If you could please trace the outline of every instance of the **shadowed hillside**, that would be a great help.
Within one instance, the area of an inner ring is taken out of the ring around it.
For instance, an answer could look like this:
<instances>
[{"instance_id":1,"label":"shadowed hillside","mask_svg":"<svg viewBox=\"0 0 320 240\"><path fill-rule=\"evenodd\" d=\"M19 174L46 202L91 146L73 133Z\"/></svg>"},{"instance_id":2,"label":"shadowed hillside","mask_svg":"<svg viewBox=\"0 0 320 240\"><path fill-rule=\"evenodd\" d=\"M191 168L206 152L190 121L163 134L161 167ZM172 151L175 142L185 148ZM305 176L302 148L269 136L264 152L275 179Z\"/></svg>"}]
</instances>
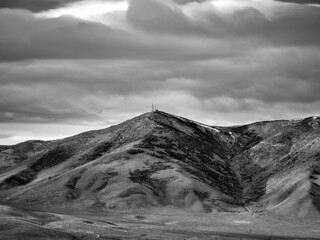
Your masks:
<instances>
[{"instance_id":1,"label":"shadowed hillside","mask_svg":"<svg viewBox=\"0 0 320 240\"><path fill-rule=\"evenodd\" d=\"M21 205L33 208L112 209L129 209L163 207L171 207L208 213L223 212L267 212L296 217L318 218L320 209L320 118L313 117L299 120L260 122L242 126L228 127L213 127L160 111L142 115L115 126L102 130L86 132L72 137L53 141L30 141L11 146L0 146L0 197L3 204Z\"/></svg>"}]
</instances>

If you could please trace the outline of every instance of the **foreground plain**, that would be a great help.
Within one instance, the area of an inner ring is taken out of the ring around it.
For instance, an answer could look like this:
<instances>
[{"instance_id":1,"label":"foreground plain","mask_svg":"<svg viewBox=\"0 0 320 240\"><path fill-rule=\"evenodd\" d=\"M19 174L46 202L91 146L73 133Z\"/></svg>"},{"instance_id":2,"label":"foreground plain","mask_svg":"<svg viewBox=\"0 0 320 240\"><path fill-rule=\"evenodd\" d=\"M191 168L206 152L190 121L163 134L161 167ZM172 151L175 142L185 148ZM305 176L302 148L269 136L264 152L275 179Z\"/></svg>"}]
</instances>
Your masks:
<instances>
[{"instance_id":1,"label":"foreground plain","mask_svg":"<svg viewBox=\"0 0 320 240\"><path fill-rule=\"evenodd\" d=\"M184 211L177 209L160 209L133 211L104 211L92 209L87 211L83 211L72 212L65 209L61 209L54 212L36 211L13 207L1 206L0 229L1 239L67 239L89 239L104 239L108 240L143 239L167 239L178 240L187 239L191 240L218 239L242 240L265 239L319 239L320 233L319 223L312 221L298 221L273 215L245 213L229 213L207 214Z\"/></svg>"}]
</instances>

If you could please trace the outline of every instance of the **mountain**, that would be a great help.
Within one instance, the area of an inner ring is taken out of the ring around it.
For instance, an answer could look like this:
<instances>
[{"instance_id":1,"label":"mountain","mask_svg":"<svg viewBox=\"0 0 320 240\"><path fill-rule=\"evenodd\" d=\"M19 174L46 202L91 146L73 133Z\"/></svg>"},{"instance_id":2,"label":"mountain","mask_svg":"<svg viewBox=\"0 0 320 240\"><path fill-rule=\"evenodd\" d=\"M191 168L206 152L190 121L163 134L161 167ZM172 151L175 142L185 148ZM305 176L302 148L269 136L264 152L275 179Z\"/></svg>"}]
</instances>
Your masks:
<instances>
[{"instance_id":1,"label":"mountain","mask_svg":"<svg viewBox=\"0 0 320 240\"><path fill-rule=\"evenodd\" d=\"M175 208L209 213L232 212L272 213L297 218L320 219L320 117L313 117L296 120L283 120L258 122L246 125L226 127L210 126L178 116L159 111L144 114L115 126L100 130L87 132L64 139L51 141L28 141L12 146L0 146L0 200L2 205L21 206L39 209L108 209L119 210L130 209Z\"/></svg>"}]
</instances>

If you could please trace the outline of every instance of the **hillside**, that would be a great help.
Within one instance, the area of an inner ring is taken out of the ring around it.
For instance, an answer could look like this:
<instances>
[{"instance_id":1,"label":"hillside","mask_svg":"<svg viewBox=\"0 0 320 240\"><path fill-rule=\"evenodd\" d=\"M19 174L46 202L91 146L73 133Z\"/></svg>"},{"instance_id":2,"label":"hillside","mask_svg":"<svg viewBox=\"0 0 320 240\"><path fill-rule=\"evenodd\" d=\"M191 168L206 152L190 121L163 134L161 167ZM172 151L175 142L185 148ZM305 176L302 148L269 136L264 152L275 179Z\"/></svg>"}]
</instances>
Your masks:
<instances>
[{"instance_id":1,"label":"hillside","mask_svg":"<svg viewBox=\"0 0 320 240\"><path fill-rule=\"evenodd\" d=\"M0 199L2 204L27 207L37 209L108 209L119 210L130 209L175 208L207 213L232 212L264 212L297 218L320 219L320 118L314 117L298 120L284 120L253 123L245 126L223 127L211 126L159 111L144 114L115 126L105 129L87 132L64 139L52 141L29 141L12 146L0 146Z\"/></svg>"}]
</instances>

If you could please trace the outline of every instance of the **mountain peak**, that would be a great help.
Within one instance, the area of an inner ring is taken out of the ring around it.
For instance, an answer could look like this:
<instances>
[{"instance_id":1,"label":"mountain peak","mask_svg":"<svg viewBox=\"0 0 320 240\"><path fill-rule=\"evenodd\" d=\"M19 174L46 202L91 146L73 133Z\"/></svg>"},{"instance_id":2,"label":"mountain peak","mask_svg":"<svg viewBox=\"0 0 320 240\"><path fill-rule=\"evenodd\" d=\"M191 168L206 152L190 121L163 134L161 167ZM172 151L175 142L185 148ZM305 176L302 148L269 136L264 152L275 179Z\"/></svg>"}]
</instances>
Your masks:
<instances>
[{"instance_id":1,"label":"mountain peak","mask_svg":"<svg viewBox=\"0 0 320 240\"><path fill-rule=\"evenodd\" d=\"M317 186L320 173L320 166L318 161L320 154L320 129L319 118L313 117L300 120L259 122L241 126L221 127L214 127L161 111L154 111L145 113L117 125L104 129L87 132L67 138L49 142L31 141L13 146L0 147L0 200L13 204L50 205L58 208L61 203L66 206L79 206L89 209L98 205L102 208L139 208L149 206L171 206L205 212L226 211L246 211L248 207L262 211L281 212L285 214L293 214L309 217L320 209L318 203L320 192Z\"/></svg>"}]
</instances>

